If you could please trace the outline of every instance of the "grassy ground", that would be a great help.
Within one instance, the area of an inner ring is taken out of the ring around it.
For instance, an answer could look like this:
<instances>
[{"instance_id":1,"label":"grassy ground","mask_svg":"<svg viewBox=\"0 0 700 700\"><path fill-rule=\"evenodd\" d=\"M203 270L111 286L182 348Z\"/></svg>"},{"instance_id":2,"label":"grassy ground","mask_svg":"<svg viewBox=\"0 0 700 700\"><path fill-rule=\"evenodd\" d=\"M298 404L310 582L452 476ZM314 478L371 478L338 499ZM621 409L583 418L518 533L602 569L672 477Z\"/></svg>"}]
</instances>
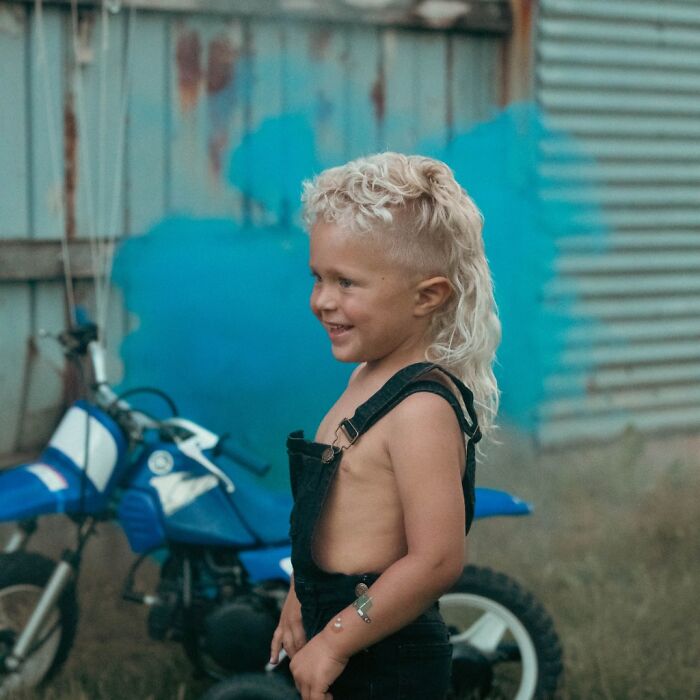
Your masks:
<instances>
[{"instance_id":1,"label":"grassy ground","mask_svg":"<svg viewBox=\"0 0 700 700\"><path fill-rule=\"evenodd\" d=\"M649 700L700 698L700 627L697 614L697 595L700 589L700 562L698 543L700 528L700 441L697 452L683 459L668 459L663 445L644 451L637 436L630 434L613 446L585 453L574 451L533 460L511 443L501 447L499 462L508 468L481 469L482 480L509 488L536 504L535 516L518 522L490 521L479 523L472 558L511 573L537 595L554 617L564 647L566 666L565 699Z\"/></svg>"},{"instance_id":2,"label":"grassy ground","mask_svg":"<svg viewBox=\"0 0 700 700\"><path fill-rule=\"evenodd\" d=\"M477 523L470 538L470 560L506 572L536 594L554 617L565 651L566 673L564 700L687 700L700 697L700 632L696 601L700 580L698 537L700 530L700 444L683 459L668 458L662 444L644 450L637 435L630 434L615 444L593 452L576 451L533 457L526 445L504 433L501 446L489 450L487 462L480 467L479 483L506 488L532 502L537 510L532 518L491 520ZM191 680L187 661L177 647L148 641L143 610L119 600L118 590L131 557L119 532L107 529L90 545L80 586L82 615L76 647L63 672L42 692L22 694L21 700L192 700L204 689ZM35 544L44 551L54 553L60 548L56 534L44 531Z\"/></svg>"}]
</instances>

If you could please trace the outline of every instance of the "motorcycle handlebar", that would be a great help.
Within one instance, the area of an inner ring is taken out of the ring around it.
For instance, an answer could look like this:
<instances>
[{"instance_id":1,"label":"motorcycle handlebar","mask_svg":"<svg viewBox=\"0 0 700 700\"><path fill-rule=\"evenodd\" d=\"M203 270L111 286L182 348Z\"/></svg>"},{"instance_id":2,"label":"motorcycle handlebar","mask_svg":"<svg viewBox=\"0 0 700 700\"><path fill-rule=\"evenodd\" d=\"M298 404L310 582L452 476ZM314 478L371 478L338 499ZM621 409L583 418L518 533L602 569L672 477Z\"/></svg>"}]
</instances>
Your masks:
<instances>
[{"instance_id":1,"label":"motorcycle handlebar","mask_svg":"<svg viewBox=\"0 0 700 700\"><path fill-rule=\"evenodd\" d=\"M117 408L128 418L128 424L122 426L128 431L132 425L140 431L148 429L162 429L165 424L141 411L134 410L130 403L116 395L107 381L107 377L104 346L99 342L97 325L92 323L84 310L80 309L76 319L76 326L59 334L58 339L67 352L88 356L92 366L95 385L95 399L100 406L106 409ZM224 435L219 441L214 450L215 455L221 454L257 475L264 476L272 468L269 463L238 445L230 443Z\"/></svg>"},{"instance_id":2,"label":"motorcycle handlebar","mask_svg":"<svg viewBox=\"0 0 700 700\"><path fill-rule=\"evenodd\" d=\"M238 445L232 443L223 437L215 449L215 455L222 455L228 458L257 475L262 476L268 473L271 467L269 463Z\"/></svg>"}]
</instances>

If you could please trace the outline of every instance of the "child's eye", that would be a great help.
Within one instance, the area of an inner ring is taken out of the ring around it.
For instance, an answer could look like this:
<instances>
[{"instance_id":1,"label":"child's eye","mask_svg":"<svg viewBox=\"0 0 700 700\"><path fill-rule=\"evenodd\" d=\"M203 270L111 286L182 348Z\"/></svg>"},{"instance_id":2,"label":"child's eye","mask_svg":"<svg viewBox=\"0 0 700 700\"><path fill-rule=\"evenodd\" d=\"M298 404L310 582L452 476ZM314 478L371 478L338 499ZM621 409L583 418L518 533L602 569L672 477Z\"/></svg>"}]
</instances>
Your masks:
<instances>
[{"instance_id":1,"label":"child's eye","mask_svg":"<svg viewBox=\"0 0 700 700\"><path fill-rule=\"evenodd\" d=\"M313 279L317 282L321 280L320 275L313 271L310 271L310 274Z\"/></svg>"},{"instance_id":2,"label":"child's eye","mask_svg":"<svg viewBox=\"0 0 700 700\"><path fill-rule=\"evenodd\" d=\"M338 281L339 285L344 288L347 288L353 285L352 281L346 278L339 278Z\"/></svg>"}]
</instances>

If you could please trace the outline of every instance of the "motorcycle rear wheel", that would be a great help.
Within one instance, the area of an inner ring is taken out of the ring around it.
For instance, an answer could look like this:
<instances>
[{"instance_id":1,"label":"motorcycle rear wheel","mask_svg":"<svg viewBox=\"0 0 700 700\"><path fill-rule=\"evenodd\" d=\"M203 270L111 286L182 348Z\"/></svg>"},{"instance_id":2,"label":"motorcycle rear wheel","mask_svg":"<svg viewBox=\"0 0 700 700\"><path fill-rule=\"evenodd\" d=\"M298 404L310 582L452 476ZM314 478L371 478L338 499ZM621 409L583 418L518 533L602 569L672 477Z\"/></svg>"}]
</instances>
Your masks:
<instances>
[{"instance_id":1,"label":"motorcycle rear wheel","mask_svg":"<svg viewBox=\"0 0 700 700\"><path fill-rule=\"evenodd\" d=\"M4 658L10 654L17 638L24 628L56 565L51 559L35 553L18 551L0 555L0 699L19 689L32 688L46 681L57 672L66 659L74 641L77 626L78 612L74 583L68 585L51 611L28 656L16 672L4 671Z\"/></svg>"},{"instance_id":2,"label":"motorcycle rear wheel","mask_svg":"<svg viewBox=\"0 0 700 700\"><path fill-rule=\"evenodd\" d=\"M440 610L449 629L453 646L452 693L453 700L467 700L487 698L502 700L548 700L556 696L563 672L561 645L552 620L541 604L515 581L507 576L489 569L470 565L465 568L460 578L451 590L440 598Z\"/></svg>"},{"instance_id":3,"label":"motorcycle rear wheel","mask_svg":"<svg viewBox=\"0 0 700 700\"><path fill-rule=\"evenodd\" d=\"M200 700L296 700L299 696L293 684L277 674L268 674L260 672L238 674L220 682L213 686Z\"/></svg>"}]
</instances>

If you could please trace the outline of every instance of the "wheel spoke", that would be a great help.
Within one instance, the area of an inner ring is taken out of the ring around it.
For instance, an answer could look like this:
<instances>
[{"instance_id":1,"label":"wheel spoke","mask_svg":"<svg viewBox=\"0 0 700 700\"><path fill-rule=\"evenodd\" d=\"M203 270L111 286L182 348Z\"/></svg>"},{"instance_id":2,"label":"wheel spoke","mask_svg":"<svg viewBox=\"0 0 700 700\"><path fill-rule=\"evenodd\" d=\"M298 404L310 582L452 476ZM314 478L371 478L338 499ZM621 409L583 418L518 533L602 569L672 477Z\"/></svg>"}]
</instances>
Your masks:
<instances>
[{"instance_id":1,"label":"wheel spoke","mask_svg":"<svg viewBox=\"0 0 700 700\"><path fill-rule=\"evenodd\" d=\"M547 691L543 696L554 696L561 672L561 649L551 621L545 610L515 582L504 575L470 566L466 568L458 585L440 598L440 611L450 631L450 640L454 646L453 655L453 684L455 688L473 688L475 692L489 693L488 697L509 698L513 700L532 700L540 683Z\"/></svg>"},{"instance_id":2,"label":"wheel spoke","mask_svg":"<svg viewBox=\"0 0 700 700\"><path fill-rule=\"evenodd\" d=\"M483 653L493 653L497 647L506 632L508 627L504 620L492 612L487 612L482 615L465 631L451 638L452 643L467 643Z\"/></svg>"}]
</instances>

